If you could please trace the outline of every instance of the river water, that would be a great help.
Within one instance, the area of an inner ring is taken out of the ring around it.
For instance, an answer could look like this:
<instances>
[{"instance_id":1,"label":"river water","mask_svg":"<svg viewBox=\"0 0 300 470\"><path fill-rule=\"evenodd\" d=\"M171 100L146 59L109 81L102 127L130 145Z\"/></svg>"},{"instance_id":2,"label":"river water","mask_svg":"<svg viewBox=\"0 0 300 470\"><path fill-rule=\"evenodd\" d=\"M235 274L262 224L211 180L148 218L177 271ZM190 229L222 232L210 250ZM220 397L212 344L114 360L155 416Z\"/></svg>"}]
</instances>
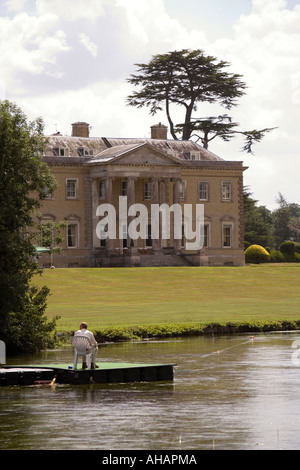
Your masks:
<instances>
[{"instance_id":1,"label":"river water","mask_svg":"<svg viewBox=\"0 0 300 470\"><path fill-rule=\"evenodd\" d=\"M77 450L81 449L116 450L262 450L300 450L300 357L300 332L282 333L263 334L224 336L216 336L100 345L98 359L110 362L132 362L176 364L174 382L167 382L73 386L67 385L44 386L0 387L0 449L33 450ZM11 365L29 364L72 363L73 353L71 347L57 350L45 351L32 357L7 358L7 363Z\"/></svg>"}]
</instances>

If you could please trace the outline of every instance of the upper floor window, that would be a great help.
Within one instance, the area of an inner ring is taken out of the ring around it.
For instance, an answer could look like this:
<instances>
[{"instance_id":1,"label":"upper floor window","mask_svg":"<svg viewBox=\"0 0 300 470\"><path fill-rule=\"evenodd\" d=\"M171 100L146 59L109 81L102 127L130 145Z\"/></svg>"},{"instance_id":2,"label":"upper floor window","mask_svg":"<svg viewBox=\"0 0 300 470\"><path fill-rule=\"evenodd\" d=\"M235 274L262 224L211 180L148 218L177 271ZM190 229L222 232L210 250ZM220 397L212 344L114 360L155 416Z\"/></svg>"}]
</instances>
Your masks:
<instances>
[{"instance_id":1,"label":"upper floor window","mask_svg":"<svg viewBox=\"0 0 300 470\"><path fill-rule=\"evenodd\" d=\"M181 181L180 184L180 200L182 201L186 199L186 181Z\"/></svg>"},{"instance_id":2,"label":"upper floor window","mask_svg":"<svg viewBox=\"0 0 300 470\"><path fill-rule=\"evenodd\" d=\"M152 183L150 182L145 182L144 187L144 198L145 200L149 200L152 199Z\"/></svg>"},{"instance_id":3,"label":"upper floor window","mask_svg":"<svg viewBox=\"0 0 300 470\"><path fill-rule=\"evenodd\" d=\"M127 194L127 181L121 181L121 194L122 196L126 196Z\"/></svg>"},{"instance_id":4,"label":"upper floor window","mask_svg":"<svg viewBox=\"0 0 300 470\"><path fill-rule=\"evenodd\" d=\"M199 200L206 201L208 201L209 191L209 186L208 182L199 182Z\"/></svg>"},{"instance_id":5,"label":"upper floor window","mask_svg":"<svg viewBox=\"0 0 300 470\"><path fill-rule=\"evenodd\" d=\"M67 179L66 182L66 195L67 199L76 199L78 196L78 180L76 179Z\"/></svg>"},{"instance_id":6,"label":"upper floor window","mask_svg":"<svg viewBox=\"0 0 300 470\"><path fill-rule=\"evenodd\" d=\"M232 201L232 183L230 182L223 182L222 185L222 201Z\"/></svg>"},{"instance_id":7,"label":"upper floor window","mask_svg":"<svg viewBox=\"0 0 300 470\"><path fill-rule=\"evenodd\" d=\"M105 183L104 181L100 181L99 184L99 198L100 198L104 199L105 197Z\"/></svg>"}]
</instances>

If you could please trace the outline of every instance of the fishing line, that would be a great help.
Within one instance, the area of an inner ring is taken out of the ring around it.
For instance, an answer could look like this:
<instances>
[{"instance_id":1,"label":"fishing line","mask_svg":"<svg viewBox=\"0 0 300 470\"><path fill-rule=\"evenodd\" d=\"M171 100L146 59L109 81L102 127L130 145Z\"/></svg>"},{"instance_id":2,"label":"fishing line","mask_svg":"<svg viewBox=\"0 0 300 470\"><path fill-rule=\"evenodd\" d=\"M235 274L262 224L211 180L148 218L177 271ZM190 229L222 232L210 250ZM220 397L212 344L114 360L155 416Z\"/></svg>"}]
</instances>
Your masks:
<instances>
[{"instance_id":1,"label":"fishing line","mask_svg":"<svg viewBox=\"0 0 300 470\"><path fill-rule=\"evenodd\" d=\"M228 347L221 350L214 351L210 353L202 355L199 355L200 358L207 358L216 355L220 355L220 354L225 352L234 348L241 347L239 346L245 345L249 343L253 343L254 341L254 336L251 336L250 339L244 342L236 344L233 345ZM188 370L184 369L186 370L176 370L176 374L177 373L194 372L198 370L203 370L201 369L192 369Z\"/></svg>"},{"instance_id":2,"label":"fishing line","mask_svg":"<svg viewBox=\"0 0 300 470\"><path fill-rule=\"evenodd\" d=\"M210 353L203 355L200 356L202 357L209 357L209 356L217 354L218 355L224 352L234 348L239 347L243 345L247 344L254 341L254 336L251 336L250 339L244 342L236 344L232 346L230 346L221 350L214 351Z\"/></svg>"}]
</instances>

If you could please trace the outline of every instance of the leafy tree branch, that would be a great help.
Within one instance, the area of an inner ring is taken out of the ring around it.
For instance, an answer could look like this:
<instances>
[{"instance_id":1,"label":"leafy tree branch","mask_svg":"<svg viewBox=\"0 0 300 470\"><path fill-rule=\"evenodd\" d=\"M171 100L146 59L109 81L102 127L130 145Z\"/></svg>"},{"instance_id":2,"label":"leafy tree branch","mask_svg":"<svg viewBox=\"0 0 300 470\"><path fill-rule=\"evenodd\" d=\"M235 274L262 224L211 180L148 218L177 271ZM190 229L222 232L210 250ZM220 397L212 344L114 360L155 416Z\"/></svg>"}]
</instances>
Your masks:
<instances>
[{"instance_id":1,"label":"leafy tree branch","mask_svg":"<svg viewBox=\"0 0 300 470\"><path fill-rule=\"evenodd\" d=\"M228 72L229 63L225 61L219 61L213 56L205 55L203 50L194 50L184 49L180 51L172 51L166 54L160 54L153 56L149 63L136 64L138 70L126 80L138 89L127 97L127 105L138 108L148 107L150 114L154 115L159 111L165 110L171 134L174 140L189 140L192 136L200 139L204 147L208 148L210 142L217 137L227 142L238 134L244 135L245 142L242 150L251 153L253 144L260 141L273 128L266 128L259 130L239 131L238 126L227 114L206 118L194 118L193 114L198 112L199 103L205 103L216 104L229 110L238 104L237 100L245 94L246 85L242 80L241 75ZM183 117L181 124L174 122L174 106L182 111Z\"/></svg>"}]
</instances>

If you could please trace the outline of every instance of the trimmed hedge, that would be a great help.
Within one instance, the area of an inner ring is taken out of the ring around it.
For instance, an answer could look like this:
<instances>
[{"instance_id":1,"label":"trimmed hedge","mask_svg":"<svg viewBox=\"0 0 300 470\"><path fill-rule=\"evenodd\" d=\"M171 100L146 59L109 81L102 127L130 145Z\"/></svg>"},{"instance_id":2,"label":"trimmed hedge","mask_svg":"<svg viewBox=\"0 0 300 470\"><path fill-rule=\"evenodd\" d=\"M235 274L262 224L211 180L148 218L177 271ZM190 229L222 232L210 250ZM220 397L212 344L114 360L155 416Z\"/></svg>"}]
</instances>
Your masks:
<instances>
[{"instance_id":1,"label":"trimmed hedge","mask_svg":"<svg viewBox=\"0 0 300 470\"><path fill-rule=\"evenodd\" d=\"M284 256L281 252L274 250L270 250L270 262L275 263L285 262L285 260Z\"/></svg>"},{"instance_id":2,"label":"trimmed hedge","mask_svg":"<svg viewBox=\"0 0 300 470\"><path fill-rule=\"evenodd\" d=\"M264 248L259 245L250 245L245 251L245 257L246 263L253 263L257 264L265 262L277 263L288 262L300 262L300 244L292 241L284 241L280 246L278 251L269 247ZM245 242L245 247L247 246L248 242Z\"/></svg>"},{"instance_id":3,"label":"trimmed hedge","mask_svg":"<svg viewBox=\"0 0 300 470\"><path fill-rule=\"evenodd\" d=\"M300 243L296 242L294 242L295 249L295 253L296 253L300 254Z\"/></svg>"},{"instance_id":4,"label":"trimmed hedge","mask_svg":"<svg viewBox=\"0 0 300 470\"><path fill-rule=\"evenodd\" d=\"M279 331L291 331L300 329L300 321L286 321L267 321L245 322L230 322L222 324L216 323L173 324L151 325L144 325L128 327L106 328L99 331L95 332L95 338L100 343L160 338L167 338L208 335L215 334L228 334Z\"/></svg>"},{"instance_id":5,"label":"trimmed hedge","mask_svg":"<svg viewBox=\"0 0 300 470\"><path fill-rule=\"evenodd\" d=\"M245 257L246 263L253 263L258 264L271 261L270 260L270 255L266 250L266 249L259 245L252 245L246 249L245 252Z\"/></svg>"},{"instance_id":6,"label":"trimmed hedge","mask_svg":"<svg viewBox=\"0 0 300 470\"><path fill-rule=\"evenodd\" d=\"M280 246L280 252L283 254L285 261L289 262L293 262L294 260L295 250L295 246L294 242L290 241L284 241Z\"/></svg>"}]
</instances>

